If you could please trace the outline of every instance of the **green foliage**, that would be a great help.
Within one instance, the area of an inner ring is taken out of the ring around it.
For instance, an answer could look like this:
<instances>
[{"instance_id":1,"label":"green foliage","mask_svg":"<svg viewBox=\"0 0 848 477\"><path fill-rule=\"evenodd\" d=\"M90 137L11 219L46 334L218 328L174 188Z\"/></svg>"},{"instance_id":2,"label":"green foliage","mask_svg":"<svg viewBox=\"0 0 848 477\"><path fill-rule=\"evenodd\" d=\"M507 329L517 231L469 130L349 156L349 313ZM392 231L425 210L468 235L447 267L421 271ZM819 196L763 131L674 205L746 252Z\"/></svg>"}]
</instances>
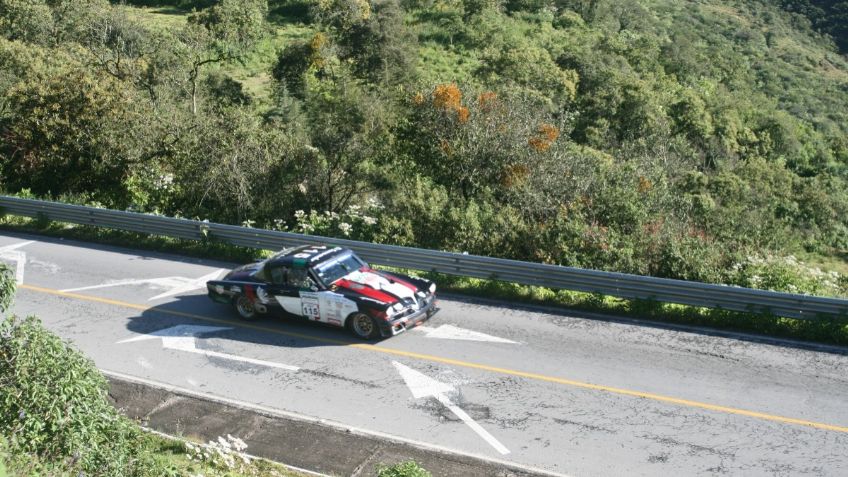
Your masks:
<instances>
[{"instance_id":1,"label":"green foliage","mask_svg":"<svg viewBox=\"0 0 848 477\"><path fill-rule=\"evenodd\" d=\"M178 204L184 214L238 223L254 217L278 217L277 211L290 209L302 194L298 185L308 153L292 144L293 137L284 131L263 123L244 107L231 107L202 117L192 118L188 126L198 133L185 136L172 145L170 153L174 160L170 167L159 170L142 169L136 172L138 196L149 198L139 206L169 208L172 203Z\"/></svg>"},{"instance_id":2,"label":"green foliage","mask_svg":"<svg viewBox=\"0 0 848 477\"><path fill-rule=\"evenodd\" d=\"M281 95L289 94L299 99L304 99L306 88L306 73L310 68L318 66L321 59L320 52L315 50L316 43L301 41L288 44L280 53L271 74L279 85Z\"/></svg>"},{"instance_id":3,"label":"green foliage","mask_svg":"<svg viewBox=\"0 0 848 477\"><path fill-rule=\"evenodd\" d=\"M355 23L349 28L341 30L338 35L338 43L343 50L339 56L343 59L349 59L354 63L353 71L357 76L375 84L388 85L409 84L415 79L417 67L416 57L417 41L411 30L405 26L403 12L397 0L379 0L371 3L371 13L364 21Z\"/></svg>"},{"instance_id":4,"label":"green foliage","mask_svg":"<svg viewBox=\"0 0 848 477\"><path fill-rule=\"evenodd\" d=\"M203 27L213 42L211 46L221 54L227 56L240 54L254 45L266 35L266 19L268 12L268 5L267 0L222 0L209 7L192 14L188 17L189 24L195 24Z\"/></svg>"},{"instance_id":5,"label":"green foliage","mask_svg":"<svg viewBox=\"0 0 848 477\"><path fill-rule=\"evenodd\" d=\"M838 46L843 52L848 51L848 2L835 0L780 0L780 4L786 10L804 15L816 29L831 36Z\"/></svg>"},{"instance_id":6,"label":"green foliage","mask_svg":"<svg viewBox=\"0 0 848 477\"><path fill-rule=\"evenodd\" d=\"M23 466L15 472L28 475L40 475L55 472L84 472L91 475L142 476L160 473L140 444L141 430L117 413L107 400L107 383L91 361L49 332L34 317L23 320L11 317L0 322L0 390L0 434L9 437L9 448L12 453L29 455L33 461L15 463Z\"/></svg>"},{"instance_id":7,"label":"green foliage","mask_svg":"<svg viewBox=\"0 0 848 477\"><path fill-rule=\"evenodd\" d=\"M44 43L48 41L53 25L53 12L46 2L37 0L0 0L0 29L6 39L38 43Z\"/></svg>"},{"instance_id":8,"label":"green foliage","mask_svg":"<svg viewBox=\"0 0 848 477\"><path fill-rule=\"evenodd\" d=\"M414 460L396 464L391 466L383 465L378 466L377 473L377 477L431 477L431 473L420 467Z\"/></svg>"},{"instance_id":9,"label":"green foliage","mask_svg":"<svg viewBox=\"0 0 848 477\"><path fill-rule=\"evenodd\" d=\"M298 222L332 234L385 242L684 279L751 284L731 268L749 256L782 257L801 252L843 258L848 239L848 62L833 46L842 40L842 2L737 0L731 1L610 0L408 1L325 0L308 2L141 0L129 3L157 8L142 10L101 1L0 0L0 175L8 191L28 190L40 197L72 197L109 206L229 222L275 225L302 210L340 219ZM373 212L375 225L344 230L349 208L373 203L386 207ZM811 289L801 276L788 275L799 290ZM832 287L818 287L820 293L840 293ZM788 280L774 279L775 286L788 287Z\"/></svg>"},{"instance_id":10,"label":"green foliage","mask_svg":"<svg viewBox=\"0 0 848 477\"><path fill-rule=\"evenodd\" d=\"M9 309L13 302L16 289L16 282L14 274L5 264L0 264L0 313L2 313Z\"/></svg>"}]
</instances>

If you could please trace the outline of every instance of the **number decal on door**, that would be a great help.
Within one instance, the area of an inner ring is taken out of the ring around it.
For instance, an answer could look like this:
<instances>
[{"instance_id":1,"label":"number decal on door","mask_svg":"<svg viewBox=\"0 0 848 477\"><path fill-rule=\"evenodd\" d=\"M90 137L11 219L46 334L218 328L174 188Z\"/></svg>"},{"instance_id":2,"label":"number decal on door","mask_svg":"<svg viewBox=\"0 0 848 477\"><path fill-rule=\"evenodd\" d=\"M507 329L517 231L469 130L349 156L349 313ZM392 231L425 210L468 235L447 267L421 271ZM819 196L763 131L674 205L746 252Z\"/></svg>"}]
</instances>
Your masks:
<instances>
[{"instance_id":1,"label":"number decal on door","mask_svg":"<svg viewBox=\"0 0 848 477\"><path fill-rule=\"evenodd\" d=\"M317 321L320 317L320 310L318 304L304 303L302 305L302 312L304 316Z\"/></svg>"},{"instance_id":2,"label":"number decal on door","mask_svg":"<svg viewBox=\"0 0 848 477\"><path fill-rule=\"evenodd\" d=\"M300 292L301 298L302 312L303 316L313 320L320 320L320 313L319 298L317 293L307 292Z\"/></svg>"}]
</instances>

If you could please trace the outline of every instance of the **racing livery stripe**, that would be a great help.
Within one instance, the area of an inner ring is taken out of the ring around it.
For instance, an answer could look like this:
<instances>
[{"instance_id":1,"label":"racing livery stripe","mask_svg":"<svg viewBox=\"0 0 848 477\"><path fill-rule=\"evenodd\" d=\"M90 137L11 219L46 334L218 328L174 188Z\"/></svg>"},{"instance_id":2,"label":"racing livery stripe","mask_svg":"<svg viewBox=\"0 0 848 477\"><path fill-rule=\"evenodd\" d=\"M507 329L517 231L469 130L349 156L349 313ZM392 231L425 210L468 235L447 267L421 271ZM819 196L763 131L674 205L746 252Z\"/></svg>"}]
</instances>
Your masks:
<instances>
[{"instance_id":1,"label":"racing livery stripe","mask_svg":"<svg viewBox=\"0 0 848 477\"><path fill-rule=\"evenodd\" d=\"M355 283L343 278L335 282L334 284L341 288L363 295L370 298L375 299L387 304L389 304L399 301L393 295L383 291L375 289L364 284Z\"/></svg>"},{"instance_id":2,"label":"racing livery stripe","mask_svg":"<svg viewBox=\"0 0 848 477\"><path fill-rule=\"evenodd\" d=\"M245 294L246 296L250 301L255 303L257 300L258 302L257 297L255 293L254 288L252 285L245 285L244 288Z\"/></svg>"},{"instance_id":3,"label":"racing livery stripe","mask_svg":"<svg viewBox=\"0 0 848 477\"><path fill-rule=\"evenodd\" d=\"M384 274L375 270L371 269L366 269L363 271L377 274L383 276L388 279L404 286L408 288L414 292L418 291L417 287L393 275Z\"/></svg>"}]
</instances>

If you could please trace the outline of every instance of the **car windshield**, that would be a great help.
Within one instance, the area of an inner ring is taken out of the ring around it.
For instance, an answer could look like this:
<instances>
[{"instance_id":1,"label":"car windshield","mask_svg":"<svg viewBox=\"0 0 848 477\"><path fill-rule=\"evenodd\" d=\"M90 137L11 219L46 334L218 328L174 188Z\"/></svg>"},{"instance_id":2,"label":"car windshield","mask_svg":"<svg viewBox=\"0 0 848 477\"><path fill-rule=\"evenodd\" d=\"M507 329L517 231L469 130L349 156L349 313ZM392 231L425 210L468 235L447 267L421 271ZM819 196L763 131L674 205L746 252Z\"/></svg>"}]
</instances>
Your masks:
<instances>
[{"instance_id":1,"label":"car windshield","mask_svg":"<svg viewBox=\"0 0 848 477\"><path fill-rule=\"evenodd\" d=\"M358 258L355 254L351 253L335 257L329 261L320 264L315 267L315 271L319 279L327 286L348 274L361 268L366 265L363 261Z\"/></svg>"}]
</instances>

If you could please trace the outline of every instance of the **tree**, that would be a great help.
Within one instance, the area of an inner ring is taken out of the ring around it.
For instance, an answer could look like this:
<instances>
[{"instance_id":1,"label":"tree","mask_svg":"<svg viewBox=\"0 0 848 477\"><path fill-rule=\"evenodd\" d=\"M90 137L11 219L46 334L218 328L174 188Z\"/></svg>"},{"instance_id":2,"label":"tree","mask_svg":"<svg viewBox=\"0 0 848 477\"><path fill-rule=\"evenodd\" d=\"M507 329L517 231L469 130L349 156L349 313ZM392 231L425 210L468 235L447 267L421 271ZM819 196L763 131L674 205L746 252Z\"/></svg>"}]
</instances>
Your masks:
<instances>
[{"instance_id":1,"label":"tree","mask_svg":"<svg viewBox=\"0 0 848 477\"><path fill-rule=\"evenodd\" d=\"M14 188L28 187L40 195L96 191L106 197L119 197L124 170L129 159L113 134L126 126L132 94L114 79L93 75L83 70L73 68L45 75L43 79L17 84L7 94L9 114L0 126L4 139L1 150L7 184Z\"/></svg>"},{"instance_id":2,"label":"tree","mask_svg":"<svg viewBox=\"0 0 848 477\"><path fill-rule=\"evenodd\" d=\"M190 89L189 93L192 100L191 112L197 114L197 97L199 80L201 69L207 65L235 60L243 55L267 34L266 21L268 9L267 0L221 0L219 3L191 15L185 27L179 35L182 43L180 52L188 64L187 79Z\"/></svg>"},{"instance_id":3,"label":"tree","mask_svg":"<svg viewBox=\"0 0 848 477\"><path fill-rule=\"evenodd\" d=\"M54 28L53 21L53 11L44 0L0 0L0 31L6 39L35 43L45 43L49 40L51 32Z\"/></svg>"},{"instance_id":4,"label":"tree","mask_svg":"<svg viewBox=\"0 0 848 477\"><path fill-rule=\"evenodd\" d=\"M340 56L354 60L354 74L375 84L394 85L411 83L417 75L417 38L405 24L403 11L398 0L377 0L372 3L372 14L364 21L353 25L348 29L339 32L339 45L343 50Z\"/></svg>"},{"instance_id":5,"label":"tree","mask_svg":"<svg viewBox=\"0 0 848 477\"><path fill-rule=\"evenodd\" d=\"M390 145L394 142L389 126L393 121L391 109L377 94L358 84L344 68L338 67L334 76L316 82L307 94L305 114L309 137L311 156L308 164L311 170L307 183L311 193L320 198L319 208L337 213L358 198L385 185L386 174L378 168L377 163L391 153Z\"/></svg>"},{"instance_id":6,"label":"tree","mask_svg":"<svg viewBox=\"0 0 848 477\"><path fill-rule=\"evenodd\" d=\"M303 164L306 153L299 145L301 141L272 124L263 124L249 108L234 106L212 111L208 114L189 118L193 133L185 135L173 145L170 157L156 177L151 178L149 187L167 187L172 197L171 202L180 213L232 223L240 223L245 220L284 216L302 201L299 186L307 176ZM168 178L167 184L155 183L162 176Z\"/></svg>"}]
</instances>

